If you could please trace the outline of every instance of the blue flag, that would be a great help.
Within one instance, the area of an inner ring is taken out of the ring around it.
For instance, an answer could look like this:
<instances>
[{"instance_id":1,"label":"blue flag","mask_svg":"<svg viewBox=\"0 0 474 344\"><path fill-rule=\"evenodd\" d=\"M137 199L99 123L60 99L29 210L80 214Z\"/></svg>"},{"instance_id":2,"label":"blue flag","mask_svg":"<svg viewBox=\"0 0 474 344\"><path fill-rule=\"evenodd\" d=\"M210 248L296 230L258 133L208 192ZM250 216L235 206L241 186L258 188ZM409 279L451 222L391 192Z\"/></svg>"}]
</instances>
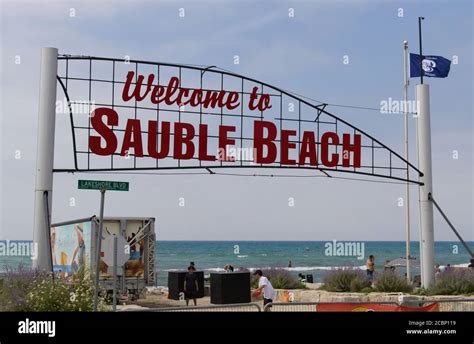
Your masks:
<instances>
[{"instance_id":1,"label":"blue flag","mask_svg":"<svg viewBox=\"0 0 474 344\"><path fill-rule=\"evenodd\" d=\"M424 55L422 63L423 76L429 77L433 77L444 78L448 76L450 69L451 61L443 57L439 56L428 56ZM410 77L421 77L420 68L420 55L410 53Z\"/></svg>"}]
</instances>

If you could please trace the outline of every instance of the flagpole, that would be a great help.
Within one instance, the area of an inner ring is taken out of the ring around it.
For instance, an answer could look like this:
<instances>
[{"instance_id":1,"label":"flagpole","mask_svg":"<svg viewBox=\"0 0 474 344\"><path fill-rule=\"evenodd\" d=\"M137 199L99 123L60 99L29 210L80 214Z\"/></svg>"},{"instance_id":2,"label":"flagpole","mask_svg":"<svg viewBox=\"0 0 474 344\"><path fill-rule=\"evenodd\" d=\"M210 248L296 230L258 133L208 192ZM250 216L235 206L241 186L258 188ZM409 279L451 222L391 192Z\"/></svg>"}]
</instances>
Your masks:
<instances>
[{"instance_id":1,"label":"flagpole","mask_svg":"<svg viewBox=\"0 0 474 344\"><path fill-rule=\"evenodd\" d=\"M423 234L422 215L421 217L422 211L421 200L422 198L421 187L419 187L419 220L420 236L419 240L420 264L420 272L422 283L423 283L424 274L423 267L424 267L423 262ZM423 84L423 72L422 63L423 59L422 54L422 37L421 22L425 17L418 17L419 41L419 55L420 63L419 68L420 74L421 84ZM417 153L418 165L420 168L420 144L418 116L419 116L419 104L418 93L416 92L417 116L416 127L417 149Z\"/></svg>"},{"instance_id":2,"label":"flagpole","mask_svg":"<svg viewBox=\"0 0 474 344\"><path fill-rule=\"evenodd\" d=\"M421 21L424 20L424 17L418 17L419 35L419 46L420 64L420 80L422 85L423 83L423 71L422 64L423 60L422 47L422 30Z\"/></svg>"},{"instance_id":3,"label":"flagpole","mask_svg":"<svg viewBox=\"0 0 474 344\"><path fill-rule=\"evenodd\" d=\"M408 163L409 159L408 136L408 89L409 85L408 70L408 42L404 40L403 44L404 48L404 129L405 151L405 159L407 162L407 167L406 200L405 204L406 224L406 271L407 281L411 281L410 268L410 207L409 188L409 184L408 180L410 179L409 167Z\"/></svg>"}]
</instances>

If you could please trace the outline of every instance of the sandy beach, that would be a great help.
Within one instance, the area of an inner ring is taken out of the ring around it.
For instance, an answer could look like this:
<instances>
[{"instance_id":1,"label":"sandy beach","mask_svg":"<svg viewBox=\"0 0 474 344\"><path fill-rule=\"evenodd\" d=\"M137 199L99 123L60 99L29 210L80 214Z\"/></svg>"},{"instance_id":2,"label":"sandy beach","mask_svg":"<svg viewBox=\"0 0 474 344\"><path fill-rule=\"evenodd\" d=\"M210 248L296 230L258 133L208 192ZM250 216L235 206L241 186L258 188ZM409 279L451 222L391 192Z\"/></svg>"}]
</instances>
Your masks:
<instances>
[{"instance_id":1,"label":"sandy beach","mask_svg":"<svg viewBox=\"0 0 474 344\"><path fill-rule=\"evenodd\" d=\"M332 303L371 302L393 304L401 304L416 307L431 302L440 302L440 310L447 311L474 311L474 296L449 296L445 295L429 296L423 296L399 293L383 293L379 292L365 293L344 293L330 292L318 289L321 285L318 283L307 283L307 289L286 290L276 289L276 296L277 302L283 302L283 296L286 292L290 293L292 300L288 306L278 306L277 311L307 311L311 310L315 307L311 305L300 305L300 303ZM168 294L166 288L149 288L143 297L133 302L125 302L118 307L119 310L144 310L147 308L176 308L181 307L185 308L186 304L184 300L174 300L168 299ZM209 295L197 300L198 307L215 306L220 306L211 304ZM255 304L262 307L263 301L259 298L252 297L251 303ZM189 307L191 311L193 307L191 302ZM242 309L236 308L236 311L242 311ZM466 300L460 303L459 299Z\"/></svg>"}]
</instances>

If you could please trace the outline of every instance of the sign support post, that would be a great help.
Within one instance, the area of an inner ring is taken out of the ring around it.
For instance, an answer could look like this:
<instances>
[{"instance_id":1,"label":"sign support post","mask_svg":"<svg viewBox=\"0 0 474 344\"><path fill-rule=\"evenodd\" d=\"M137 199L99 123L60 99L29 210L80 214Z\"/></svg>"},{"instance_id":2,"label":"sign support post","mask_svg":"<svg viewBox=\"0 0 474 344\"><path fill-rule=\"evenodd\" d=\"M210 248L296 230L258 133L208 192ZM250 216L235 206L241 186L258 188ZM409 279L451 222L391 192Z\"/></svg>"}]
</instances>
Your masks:
<instances>
[{"instance_id":1,"label":"sign support post","mask_svg":"<svg viewBox=\"0 0 474 344\"><path fill-rule=\"evenodd\" d=\"M419 188L420 220L420 252L421 274L421 286L426 289L431 287L434 283L435 279L434 264L434 230L433 205L431 200L432 188L432 163L431 140L430 108L429 85L423 83L423 75L424 73L423 66L422 37L421 24L425 17L418 17L419 30L420 80L421 84L416 86L416 98L418 103L417 126L418 151L419 167L423 174L420 178L422 184Z\"/></svg>"},{"instance_id":2,"label":"sign support post","mask_svg":"<svg viewBox=\"0 0 474 344\"><path fill-rule=\"evenodd\" d=\"M434 283L434 232L433 209L433 204L429 197L433 193L432 184L432 165L431 142L430 108L429 89L429 84L420 84L416 86L416 95L418 103L418 114L417 118L418 124L418 146L419 166L424 175L419 180L424 184L419 186L420 218L420 222L421 226L420 231L421 280L423 288L430 288Z\"/></svg>"},{"instance_id":3,"label":"sign support post","mask_svg":"<svg viewBox=\"0 0 474 344\"><path fill-rule=\"evenodd\" d=\"M44 271L52 271L52 260L50 256L51 252L50 229L47 224L51 223L50 214L46 209L52 209L53 168L54 156L55 121L57 77L58 53L58 49L54 48L42 48L41 53L40 89L39 98L37 151L35 191L34 214L34 232L33 239L37 246L37 259L33 261L33 266Z\"/></svg>"},{"instance_id":4,"label":"sign support post","mask_svg":"<svg viewBox=\"0 0 474 344\"><path fill-rule=\"evenodd\" d=\"M106 189L100 189L101 195L100 212L99 225L99 232L97 238L96 266L95 281L94 301L94 305L93 312L97 311L98 299L99 289L100 261L102 237L103 225L104 204L105 200L105 195Z\"/></svg>"},{"instance_id":5,"label":"sign support post","mask_svg":"<svg viewBox=\"0 0 474 344\"><path fill-rule=\"evenodd\" d=\"M405 159L408 163L409 159L409 150L408 139L409 135L408 126L408 89L409 85L408 66L408 42L404 40L403 44L404 48L404 130L405 152ZM405 188L406 199L405 204L405 212L406 234L406 273L407 281L411 282L410 263L410 206L410 195L409 190L410 186L408 181L407 181ZM409 180L410 175L409 166L407 162L407 179Z\"/></svg>"},{"instance_id":6,"label":"sign support post","mask_svg":"<svg viewBox=\"0 0 474 344\"><path fill-rule=\"evenodd\" d=\"M100 270L100 266L102 246L103 221L104 217L104 207L106 190L115 191L129 191L129 182L113 181L83 180L78 180L78 189L89 190L100 190L101 196L99 222L99 227L97 236L96 249L95 283L94 300L93 310L97 311L99 288ZM115 301L116 297L116 277L117 273L116 266L116 261L114 261L114 310L116 305ZM116 242L117 238L114 238L114 260L117 258L117 251Z\"/></svg>"},{"instance_id":7,"label":"sign support post","mask_svg":"<svg viewBox=\"0 0 474 344\"><path fill-rule=\"evenodd\" d=\"M117 303L117 242L118 237L114 235L113 242L113 292L113 309L114 313L116 311Z\"/></svg>"}]
</instances>

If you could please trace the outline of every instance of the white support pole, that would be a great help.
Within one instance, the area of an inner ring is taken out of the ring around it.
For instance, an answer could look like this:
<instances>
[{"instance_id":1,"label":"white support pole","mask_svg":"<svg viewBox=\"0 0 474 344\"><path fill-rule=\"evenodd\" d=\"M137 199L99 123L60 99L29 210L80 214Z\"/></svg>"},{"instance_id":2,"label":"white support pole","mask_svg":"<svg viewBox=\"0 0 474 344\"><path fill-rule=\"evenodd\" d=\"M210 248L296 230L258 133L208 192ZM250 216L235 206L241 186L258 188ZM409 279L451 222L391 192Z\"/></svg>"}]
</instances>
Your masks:
<instances>
[{"instance_id":1,"label":"white support pole","mask_svg":"<svg viewBox=\"0 0 474 344\"><path fill-rule=\"evenodd\" d=\"M409 85L408 68L408 41L403 41L404 49L404 130L405 152L405 159L407 162L407 180L410 179L410 172L408 164L409 158L409 152L408 139L409 135L408 128L408 89ZM406 268L407 280L411 281L410 266L410 210L409 182L407 181L406 186L406 199L405 204L406 226Z\"/></svg>"},{"instance_id":2,"label":"white support pole","mask_svg":"<svg viewBox=\"0 0 474 344\"><path fill-rule=\"evenodd\" d=\"M47 211L52 209L53 166L54 158L55 118L57 64L58 49L54 48L42 48L41 55L40 81L38 125L36 175L35 192L34 221L34 241L37 245L37 259L33 262L33 266L41 270L52 271L52 265L50 234L50 229L48 225L51 221L50 214L47 216ZM48 205L45 204L45 199L47 199ZM47 198L44 196L47 192Z\"/></svg>"},{"instance_id":3,"label":"white support pole","mask_svg":"<svg viewBox=\"0 0 474 344\"><path fill-rule=\"evenodd\" d=\"M420 256L421 256L422 288L430 288L434 283L434 234L433 205L429 197L432 192L432 166L431 143L430 106L429 89L429 85L425 84L420 84L416 86L416 96L418 104L418 114L417 118L418 124L418 143L419 167L423 175L419 180L424 184L419 188L420 206L420 222L421 226L420 231L421 249Z\"/></svg>"}]
</instances>

